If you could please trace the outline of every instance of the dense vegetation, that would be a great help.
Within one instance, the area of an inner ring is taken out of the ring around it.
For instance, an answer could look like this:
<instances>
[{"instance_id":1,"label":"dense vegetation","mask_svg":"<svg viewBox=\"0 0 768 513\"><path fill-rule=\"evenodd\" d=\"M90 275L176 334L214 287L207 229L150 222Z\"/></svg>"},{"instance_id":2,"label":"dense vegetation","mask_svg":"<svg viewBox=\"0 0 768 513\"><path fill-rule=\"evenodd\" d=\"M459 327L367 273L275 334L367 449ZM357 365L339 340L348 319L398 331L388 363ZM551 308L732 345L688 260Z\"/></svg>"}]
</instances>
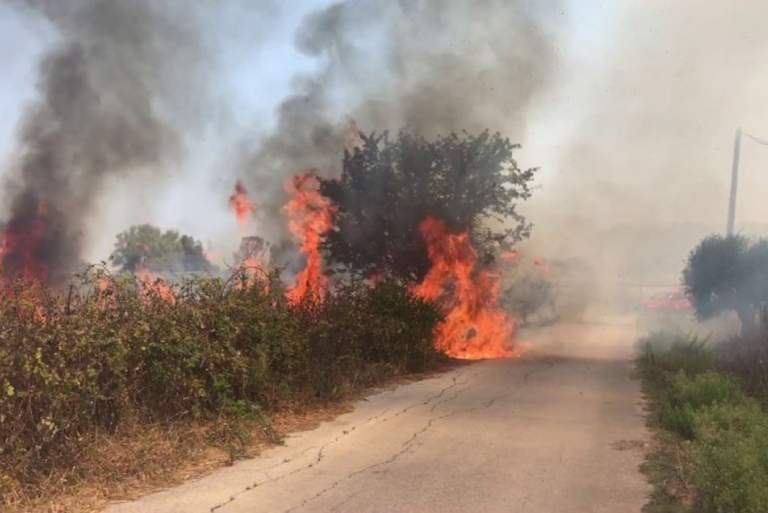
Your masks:
<instances>
[{"instance_id":1,"label":"dense vegetation","mask_svg":"<svg viewBox=\"0 0 768 513\"><path fill-rule=\"evenodd\" d=\"M290 305L276 275L257 280L240 272L228 280L196 276L175 287L171 301L163 288L159 292L142 284L132 275L109 276L102 270L92 270L63 296L22 282L0 294L0 476L0 496L7 499L31 493L53 473L76 466L68 479L75 480L89 469L77 469L78 455L94 434L115 432L123 422L137 419L146 424L236 416L266 418L278 408L295 407L339 398L349 391L399 373L427 369L439 359L432 346L432 333L441 316L432 305L413 298L404 287L388 281L371 288L353 283L340 287L323 301Z\"/></svg>"},{"instance_id":2,"label":"dense vegetation","mask_svg":"<svg viewBox=\"0 0 768 513\"><path fill-rule=\"evenodd\" d=\"M392 139L388 133L367 135L360 134L361 145L345 153L341 178L321 181L321 192L336 206L335 229L329 232L325 245L331 265L367 275L393 276L408 281L421 281L431 266L418 224L429 216L440 219L454 231L470 231L477 252L487 259L529 233L530 225L516 210L516 203L530 196L529 185L534 175L535 169L520 170L512 155L518 147L502 136L485 131L479 134L453 134L429 140L407 131L402 131Z\"/></svg>"},{"instance_id":3,"label":"dense vegetation","mask_svg":"<svg viewBox=\"0 0 768 513\"><path fill-rule=\"evenodd\" d=\"M693 511L704 513L758 513L768 511L768 414L765 409L768 398L768 370L759 356L764 355L768 346L768 333L751 333L753 340L739 339L712 345L688 336L655 334L642 341L640 365L651 400L652 422L659 430L660 446L647 467L652 479L657 486L650 512ZM744 357L751 352L751 358Z\"/></svg>"}]
</instances>

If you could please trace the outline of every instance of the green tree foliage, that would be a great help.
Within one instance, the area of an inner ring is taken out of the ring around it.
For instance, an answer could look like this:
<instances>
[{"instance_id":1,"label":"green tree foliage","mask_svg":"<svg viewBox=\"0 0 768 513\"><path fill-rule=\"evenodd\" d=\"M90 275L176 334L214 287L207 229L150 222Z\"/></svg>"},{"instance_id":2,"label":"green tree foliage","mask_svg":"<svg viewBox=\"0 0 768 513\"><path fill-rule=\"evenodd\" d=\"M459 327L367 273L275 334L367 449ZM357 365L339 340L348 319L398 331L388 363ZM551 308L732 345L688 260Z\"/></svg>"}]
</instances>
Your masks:
<instances>
[{"instance_id":1,"label":"green tree foliage","mask_svg":"<svg viewBox=\"0 0 768 513\"><path fill-rule=\"evenodd\" d=\"M686 291L693 300L697 315L703 319L709 318L721 312L731 310L737 312L742 324L742 330L752 329L758 311L768 303L768 241L764 240L753 242L742 236L723 237L718 235L713 235L703 240L691 253L683 273L683 281Z\"/></svg>"},{"instance_id":2,"label":"green tree foliage","mask_svg":"<svg viewBox=\"0 0 768 513\"><path fill-rule=\"evenodd\" d=\"M521 170L513 158L513 151L519 147L499 134L486 131L476 135L465 133L448 135L431 141L407 131L401 131L393 140L388 133L366 135L360 133L362 144L351 151L345 152L340 180L321 180L321 191L337 206L336 225L324 242L332 265L368 275L376 273L412 280L420 280L430 267L425 245L419 232L419 224L427 215L439 218L456 231L469 230L477 249L488 260L502 247L507 248L516 241L529 235L531 226L516 210L516 203L531 196L529 186L536 169Z\"/></svg>"},{"instance_id":3,"label":"green tree foliage","mask_svg":"<svg viewBox=\"0 0 768 513\"><path fill-rule=\"evenodd\" d=\"M157 227L147 224L133 226L118 235L115 249L110 257L111 263L123 271L134 272L142 266L147 269L154 272L181 272L210 271L212 267L205 254L201 243L189 235L181 235L177 232L172 230L163 231Z\"/></svg>"}]
</instances>

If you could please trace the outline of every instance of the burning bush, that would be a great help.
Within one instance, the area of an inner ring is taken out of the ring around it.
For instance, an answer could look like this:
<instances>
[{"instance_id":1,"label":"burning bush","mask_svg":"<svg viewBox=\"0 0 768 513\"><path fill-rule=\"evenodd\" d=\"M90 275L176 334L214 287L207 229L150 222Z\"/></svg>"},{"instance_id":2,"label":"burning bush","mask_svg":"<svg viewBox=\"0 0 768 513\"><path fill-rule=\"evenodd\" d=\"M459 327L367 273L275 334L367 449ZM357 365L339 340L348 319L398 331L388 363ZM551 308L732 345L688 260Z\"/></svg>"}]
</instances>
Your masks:
<instances>
[{"instance_id":1,"label":"burning bush","mask_svg":"<svg viewBox=\"0 0 768 513\"><path fill-rule=\"evenodd\" d=\"M393 141L388 134L360 135L363 144L345 153L340 179L321 180L321 192L331 200L337 209L335 221L336 229L328 233L325 247L331 264L368 275L379 274L397 277L406 281L422 281L432 266L425 243L419 225L428 217L439 219L455 232L467 232L482 261L488 261L498 250L528 235L530 226L516 210L517 201L530 197L529 185L535 170L520 170L512 154L518 147L502 136L485 131L479 134L453 134L430 141L404 130ZM492 229L485 224L490 220L503 221Z\"/></svg>"},{"instance_id":2,"label":"burning bush","mask_svg":"<svg viewBox=\"0 0 768 513\"><path fill-rule=\"evenodd\" d=\"M534 170L521 171L512 156L515 145L498 134L453 134L430 141L403 130L394 141L386 134L359 134L352 151L346 150L340 179L320 179L320 192L331 200L335 212L333 229L328 229L324 245L331 266L340 271L358 273L370 278L392 277L411 284L414 295L440 303L446 319L435 331L435 345L446 354L460 358L492 358L514 356L521 352L515 340L517 323L498 307L499 276L489 268L496 254L527 235L531 226L516 211L516 201L527 198ZM487 227L489 219L508 223L493 229Z\"/></svg>"},{"instance_id":3,"label":"burning bush","mask_svg":"<svg viewBox=\"0 0 768 513\"><path fill-rule=\"evenodd\" d=\"M403 286L384 282L373 288L356 283L340 286L322 302L290 303L276 275L266 275L258 281L241 272L228 279L195 276L176 286L167 285L175 298L171 302L130 274L111 276L98 269L87 274L65 295L54 294L42 287L29 287L21 282L0 294L0 458L0 493L42 482L56 469L68 468L92 433L113 431L129 418L147 422L213 418L230 410L233 404L268 412L285 405L298 405L337 398L350 389L367 385L395 373L425 369L436 361L431 335L440 317L434 307L411 296Z\"/></svg>"},{"instance_id":4,"label":"burning bush","mask_svg":"<svg viewBox=\"0 0 768 513\"><path fill-rule=\"evenodd\" d=\"M304 268L297 276L295 285L289 289L288 296L291 302L298 303L308 297L315 299L322 299L325 295L328 288L328 279L323 272L320 248L322 242L333 225L333 218L335 210L327 198L320 193L316 176L312 171L296 176L286 184L286 188L291 196L284 209L288 218L288 228L296 239L300 241L300 251L306 261Z\"/></svg>"}]
</instances>

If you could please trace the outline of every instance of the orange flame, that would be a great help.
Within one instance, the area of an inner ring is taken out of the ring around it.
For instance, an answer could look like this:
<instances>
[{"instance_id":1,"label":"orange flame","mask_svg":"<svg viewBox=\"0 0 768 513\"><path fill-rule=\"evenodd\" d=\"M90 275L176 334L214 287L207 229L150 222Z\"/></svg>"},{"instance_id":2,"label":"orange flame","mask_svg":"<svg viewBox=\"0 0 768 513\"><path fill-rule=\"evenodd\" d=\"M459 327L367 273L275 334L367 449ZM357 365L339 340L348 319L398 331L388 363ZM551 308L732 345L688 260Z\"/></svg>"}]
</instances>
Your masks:
<instances>
[{"instance_id":1,"label":"orange flame","mask_svg":"<svg viewBox=\"0 0 768 513\"><path fill-rule=\"evenodd\" d=\"M319 300L325 296L328 286L328 280L322 271L322 258L320 252L320 245L324 236L332 227L335 209L329 200L319 192L317 178L313 171L296 176L286 184L286 188L291 195L291 199L287 203L284 208L288 218L288 227L292 234L301 241L300 250L306 259L305 268L298 274L295 285L287 291L287 297L291 303L295 304L301 302L308 296Z\"/></svg>"},{"instance_id":2,"label":"orange flame","mask_svg":"<svg viewBox=\"0 0 768 513\"><path fill-rule=\"evenodd\" d=\"M46 207L42 202L37 205L36 214L32 218L12 220L7 228L0 236L0 272L7 283L18 278L27 281L42 284L47 283L49 271L48 267L40 258L39 253L44 242L47 226L45 221Z\"/></svg>"},{"instance_id":3,"label":"orange flame","mask_svg":"<svg viewBox=\"0 0 768 513\"><path fill-rule=\"evenodd\" d=\"M142 266L136 270L136 275L140 282L142 287L146 294L152 294L156 295L163 300L169 303L174 303L176 298L173 288L169 283L150 271L146 267Z\"/></svg>"},{"instance_id":4,"label":"orange flame","mask_svg":"<svg viewBox=\"0 0 768 513\"><path fill-rule=\"evenodd\" d=\"M246 222L249 214L255 213L256 209L254 205L249 199L246 188L240 180L237 180L233 193L229 199L229 205L235 213L239 224L244 225Z\"/></svg>"},{"instance_id":5,"label":"orange flame","mask_svg":"<svg viewBox=\"0 0 768 513\"><path fill-rule=\"evenodd\" d=\"M261 259L254 256L248 256L241 261L239 265L239 276L240 280L237 285L238 288L243 289L247 289L256 285L257 284L268 285L268 275L264 264Z\"/></svg>"},{"instance_id":6,"label":"orange flame","mask_svg":"<svg viewBox=\"0 0 768 513\"><path fill-rule=\"evenodd\" d=\"M504 313L497 305L500 285L498 276L477 267L477 254L472 245L468 232L452 233L442 221L428 217L419 226L420 232L427 245L428 253L432 266L422 282L412 287L412 293L423 299L433 301L442 300L446 313L445 320L436 327L435 344L437 349L454 358L467 359L482 359L516 357L522 354L525 346L515 343L517 324Z\"/></svg>"}]
</instances>

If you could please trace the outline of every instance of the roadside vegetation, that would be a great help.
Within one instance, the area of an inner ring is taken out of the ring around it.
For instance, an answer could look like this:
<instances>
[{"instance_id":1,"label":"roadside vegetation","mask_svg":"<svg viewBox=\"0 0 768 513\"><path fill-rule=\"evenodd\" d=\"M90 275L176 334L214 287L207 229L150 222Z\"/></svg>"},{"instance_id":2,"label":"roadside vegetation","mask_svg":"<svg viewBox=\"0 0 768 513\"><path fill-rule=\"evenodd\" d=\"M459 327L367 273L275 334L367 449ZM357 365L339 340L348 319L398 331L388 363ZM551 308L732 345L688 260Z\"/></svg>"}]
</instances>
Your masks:
<instances>
[{"instance_id":1,"label":"roadside vegetation","mask_svg":"<svg viewBox=\"0 0 768 513\"><path fill-rule=\"evenodd\" d=\"M650 423L656 433L656 448L646 464L646 471L655 487L653 499L646 509L650 512L757 513L768 511L768 344L768 319L765 314L768 303L768 241L753 242L741 236L728 237L712 236L704 240L691 252L683 276L683 283L697 317L702 321L731 311L738 316L740 327L737 334L723 340L709 340L690 335L659 332L640 340L639 368L642 374L650 406Z\"/></svg>"},{"instance_id":2,"label":"roadside vegetation","mask_svg":"<svg viewBox=\"0 0 768 513\"><path fill-rule=\"evenodd\" d=\"M276 442L280 438L272 423L274 413L300 411L347 397L354 392L397 375L433 369L441 359L433 347L433 330L442 317L434 306L411 296L404 285L387 281L372 287L356 282L340 285L322 301L310 299L294 306L286 300L284 287L276 274L256 277L242 269L228 279L196 276L176 285L149 286L131 274L109 275L104 269L91 269L64 295L22 281L0 293L0 509L9 510L105 475L116 482L158 469L166 471L193 449L208 445L225 448L234 460L255 434ZM141 426L137 436L114 446L134 426ZM165 462L150 458L155 451ZM143 444L141 437L147 437L152 445Z\"/></svg>"},{"instance_id":3,"label":"roadside vegetation","mask_svg":"<svg viewBox=\"0 0 768 513\"><path fill-rule=\"evenodd\" d=\"M657 431L658 448L646 465L646 469L657 488L649 512L755 513L768 511L768 414L764 408L768 398L763 389L754 386L766 378L768 374L763 374L755 384L754 365L745 367L729 353L731 345L744 342L732 341L716 344L685 335L654 334L641 341L642 350L639 362L650 401L651 424ZM763 338L762 345L768 344L768 338Z\"/></svg>"}]
</instances>

